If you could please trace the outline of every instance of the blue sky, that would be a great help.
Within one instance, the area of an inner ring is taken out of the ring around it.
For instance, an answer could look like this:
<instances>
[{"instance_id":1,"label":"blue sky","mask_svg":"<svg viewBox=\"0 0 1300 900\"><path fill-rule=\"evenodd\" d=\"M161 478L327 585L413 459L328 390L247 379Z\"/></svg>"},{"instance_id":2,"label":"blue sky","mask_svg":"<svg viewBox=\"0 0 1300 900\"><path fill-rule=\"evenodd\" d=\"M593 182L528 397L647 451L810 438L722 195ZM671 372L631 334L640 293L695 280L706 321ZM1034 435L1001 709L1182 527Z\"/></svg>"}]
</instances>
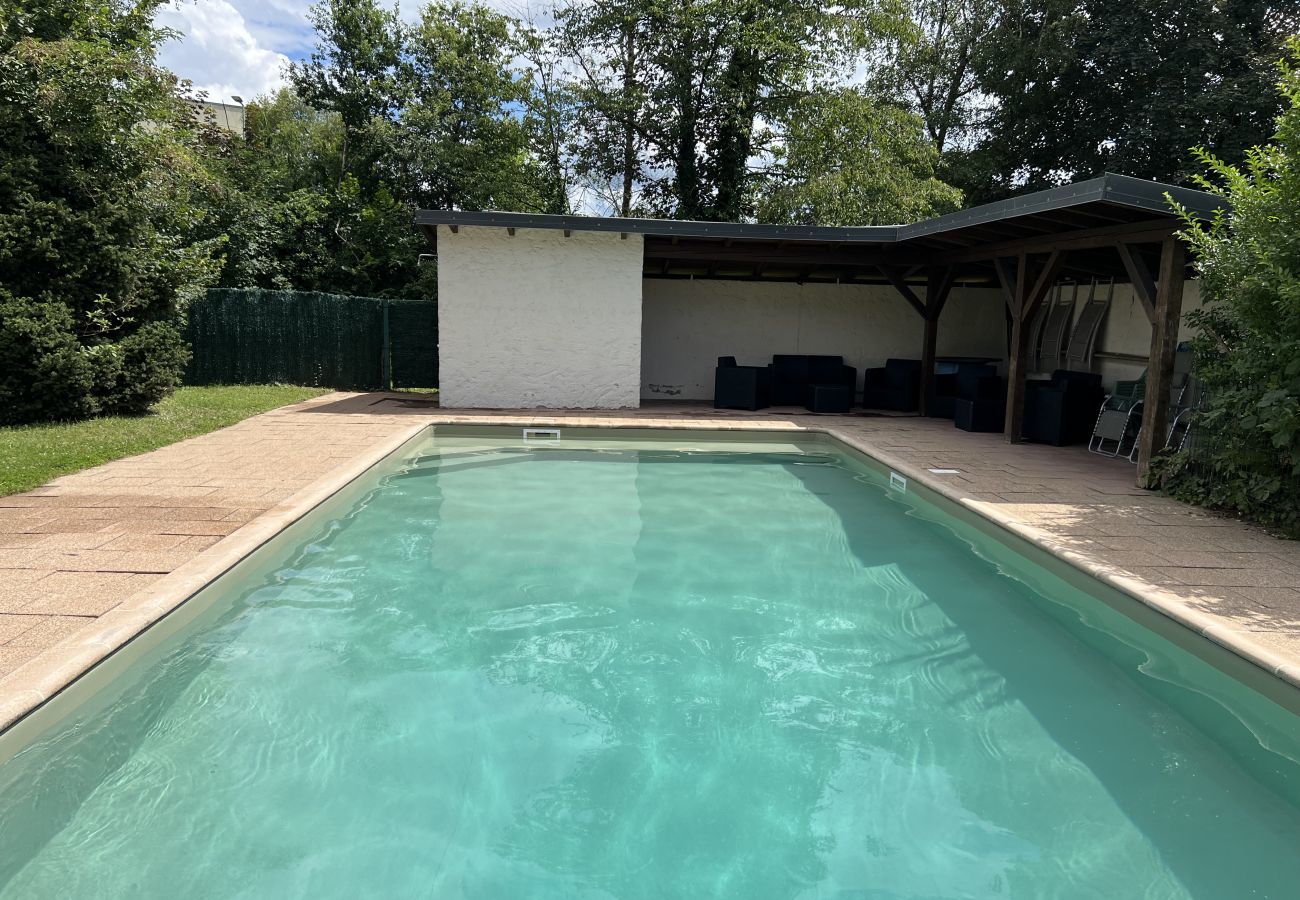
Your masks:
<instances>
[{"instance_id":1,"label":"blue sky","mask_svg":"<svg viewBox=\"0 0 1300 900\"><path fill-rule=\"evenodd\" d=\"M282 68L290 59L301 57L312 49L312 33L306 17L311 0L182 0L159 14L159 23L182 33L182 37L165 45L160 54L160 62L208 93L211 99L229 101L233 94L247 100L279 88L283 79Z\"/></svg>"},{"instance_id":2,"label":"blue sky","mask_svg":"<svg viewBox=\"0 0 1300 900\"><path fill-rule=\"evenodd\" d=\"M234 94L248 100L278 88L283 82L283 65L308 54L314 42L307 15L313 0L176 0L159 15L159 23L182 33L182 37L165 45L160 55L161 63L207 92L210 99L229 101ZM487 5L522 16L527 8L527 0L488 0ZM399 6L406 17L414 14L418 0L408 0ZM396 0L385 0L396 7Z\"/></svg>"}]
</instances>

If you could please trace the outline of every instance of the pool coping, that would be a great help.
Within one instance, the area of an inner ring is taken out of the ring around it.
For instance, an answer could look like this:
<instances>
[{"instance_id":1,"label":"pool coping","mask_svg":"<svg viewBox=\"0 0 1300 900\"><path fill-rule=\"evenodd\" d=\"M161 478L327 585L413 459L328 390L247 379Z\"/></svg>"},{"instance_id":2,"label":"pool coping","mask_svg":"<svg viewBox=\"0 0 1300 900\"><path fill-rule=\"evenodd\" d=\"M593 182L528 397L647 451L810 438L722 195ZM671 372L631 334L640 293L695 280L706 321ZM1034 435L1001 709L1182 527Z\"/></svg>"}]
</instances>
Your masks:
<instances>
[{"instance_id":1,"label":"pool coping","mask_svg":"<svg viewBox=\"0 0 1300 900\"><path fill-rule=\"evenodd\" d=\"M399 430L360 456L303 488L230 533L221 540L99 618L93 624L45 650L0 680L0 735L27 718L88 672L130 643L250 555L430 427L431 422L421 420Z\"/></svg>"},{"instance_id":2,"label":"pool coping","mask_svg":"<svg viewBox=\"0 0 1300 900\"><path fill-rule=\"evenodd\" d=\"M99 618L95 623L35 656L0 681L0 735L26 719L107 658L121 650L222 575L430 427L445 425L627 429L682 431L795 433L824 435L847 446L1067 564L1221 646L1295 688L1300 688L1300 663L1251 640L1249 632L1228 628L1214 616L1191 608L1180 594L1151 584L1066 545L1050 533L999 511L996 505L964 496L956 487L832 424L750 420L700 422L626 418L613 411L584 416L579 424L570 416L548 416L545 412L463 416L448 412L413 415L413 422L340 467L288 497Z\"/></svg>"}]
</instances>

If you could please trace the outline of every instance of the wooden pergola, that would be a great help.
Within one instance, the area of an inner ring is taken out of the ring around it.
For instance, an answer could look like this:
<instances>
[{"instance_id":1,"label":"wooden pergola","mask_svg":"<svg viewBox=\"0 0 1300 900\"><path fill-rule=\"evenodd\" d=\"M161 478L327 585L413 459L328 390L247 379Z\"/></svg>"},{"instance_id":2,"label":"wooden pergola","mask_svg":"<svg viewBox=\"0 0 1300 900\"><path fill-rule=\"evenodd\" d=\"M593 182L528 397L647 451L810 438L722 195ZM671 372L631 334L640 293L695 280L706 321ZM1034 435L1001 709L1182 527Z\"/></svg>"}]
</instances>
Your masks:
<instances>
[{"instance_id":1,"label":"wooden pergola","mask_svg":"<svg viewBox=\"0 0 1300 900\"><path fill-rule=\"evenodd\" d=\"M539 228L643 235L645 277L744 281L891 285L923 319L921 409L924 415L933 377L940 316L954 286L1000 287L1006 301L1010 338L1005 439L1021 441L1031 330L1030 322L1058 279L1110 278L1130 283L1152 326L1146 392L1155 399L1170 396L1187 264L1185 247L1178 235L1182 223L1169 202L1170 197L1196 218L1210 218L1223 204L1212 194L1118 175L1109 175L908 225L839 228L452 211L419 211L415 222L436 250L437 225L518 228ZM1144 403L1138 457L1138 484L1147 487L1151 457L1160 450L1169 425L1167 403Z\"/></svg>"}]
</instances>

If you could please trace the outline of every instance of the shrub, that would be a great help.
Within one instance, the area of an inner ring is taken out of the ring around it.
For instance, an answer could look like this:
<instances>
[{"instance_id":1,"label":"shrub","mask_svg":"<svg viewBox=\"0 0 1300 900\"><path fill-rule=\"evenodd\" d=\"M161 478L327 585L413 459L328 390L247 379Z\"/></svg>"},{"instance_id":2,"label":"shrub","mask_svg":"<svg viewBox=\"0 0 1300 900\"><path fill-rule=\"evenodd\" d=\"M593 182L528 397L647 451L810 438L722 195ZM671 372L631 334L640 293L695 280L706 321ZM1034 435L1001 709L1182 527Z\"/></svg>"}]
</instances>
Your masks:
<instances>
[{"instance_id":1,"label":"shrub","mask_svg":"<svg viewBox=\"0 0 1300 900\"><path fill-rule=\"evenodd\" d=\"M1251 150L1243 167L1230 166L1202 151L1198 155L1211 173L1200 184L1225 199L1233 211L1205 224L1186 217L1186 236L1194 250L1206 306L1188 317L1201 331L1193 346L1206 399L1196 419L1197 437L1191 449L1162 462L1165 489L1181 498L1230 511L1294 535L1300 535L1300 243L1295 239L1300 230L1300 76L1293 64L1300 59L1300 39L1288 44L1289 62L1282 63L1280 87L1290 106L1279 118L1273 143Z\"/></svg>"},{"instance_id":2,"label":"shrub","mask_svg":"<svg viewBox=\"0 0 1300 900\"><path fill-rule=\"evenodd\" d=\"M0 352L7 360L0 378L0 416L7 422L65 419L101 412L141 411L176 382L184 355L175 333L187 302L210 281L216 268L211 256L220 241L195 237L206 179L199 154L193 111L181 101L174 76L156 64L156 49L168 34L154 26L154 15L164 0L48 0L18 5L0 29L0 223L0 283L8 291Z\"/></svg>"},{"instance_id":3,"label":"shrub","mask_svg":"<svg viewBox=\"0 0 1300 900\"><path fill-rule=\"evenodd\" d=\"M73 419L94 414L97 410L92 391L94 377L93 366L73 332L73 321L69 310L61 304L18 300L0 290L0 424L17 424L40 419L54 420Z\"/></svg>"},{"instance_id":4,"label":"shrub","mask_svg":"<svg viewBox=\"0 0 1300 900\"><path fill-rule=\"evenodd\" d=\"M169 324L154 322L146 325L112 346L111 367L106 365L98 385L100 410L106 414L143 414L154 404L180 386L182 373L190 357L190 350L179 332Z\"/></svg>"}]
</instances>

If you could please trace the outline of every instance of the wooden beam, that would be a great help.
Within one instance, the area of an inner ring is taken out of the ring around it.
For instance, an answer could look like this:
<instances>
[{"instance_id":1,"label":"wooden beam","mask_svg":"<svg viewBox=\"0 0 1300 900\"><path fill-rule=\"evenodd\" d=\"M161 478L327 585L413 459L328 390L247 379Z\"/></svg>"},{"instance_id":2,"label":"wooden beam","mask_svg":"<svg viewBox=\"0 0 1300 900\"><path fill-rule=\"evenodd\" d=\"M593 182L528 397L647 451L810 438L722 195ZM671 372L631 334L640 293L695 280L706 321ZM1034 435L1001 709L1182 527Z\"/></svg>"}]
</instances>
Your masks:
<instances>
[{"instance_id":1,"label":"wooden beam","mask_svg":"<svg viewBox=\"0 0 1300 900\"><path fill-rule=\"evenodd\" d=\"M1182 307L1186 260L1184 244L1177 237L1171 236L1162 245L1156 292L1155 315L1152 328L1145 397L1137 460L1137 482L1140 487L1154 487L1149 465L1154 455L1163 449L1167 435L1169 404Z\"/></svg>"},{"instance_id":2,"label":"wooden beam","mask_svg":"<svg viewBox=\"0 0 1300 900\"><path fill-rule=\"evenodd\" d=\"M1148 319L1154 326L1156 319L1156 287L1145 261L1126 243L1121 241L1116 244L1116 248L1129 277L1134 293L1142 304Z\"/></svg>"},{"instance_id":3,"label":"wooden beam","mask_svg":"<svg viewBox=\"0 0 1300 900\"><path fill-rule=\"evenodd\" d=\"M1045 253L1055 250L1077 250L1112 246L1121 239L1130 243L1160 243L1182 225L1173 219L1159 219L1087 229L1083 229L1039 237L983 245L966 249L942 250L936 252L934 261L953 264L983 261L1026 253Z\"/></svg>"},{"instance_id":4,"label":"wooden beam","mask_svg":"<svg viewBox=\"0 0 1300 900\"><path fill-rule=\"evenodd\" d=\"M1017 299L1015 276L1004 258L994 258L993 262L1003 293L1008 309L1014 317Z\"/></svg>"},{"instance_id":5,"label":"wooden beam","mask_svg":"<svg viewBox=\"0 0 1300 900\"><path fill-rule=\"evenodd\" d=\"M886 279L903 297L923 319L927 316L925 305L910 287L903 279L902 274L896 267L888 266L878 266L879 270Z\"/></svg>"},{"instance_id":6,"label":"wooden beam","mask_svg":"<svg viewBox=\"0 0 1300 900\"><path fill-rule=\"evenodd\" d=\"M1058 249L1051 252L1032 289L1026 297L1020 311L1020 317L1026 320L1030 319L1048 293L1061 268L1065 258L1065 251Z\"/></svg>"},{"instance_id":7,"label":"wooden beam","mask_svg":"<svg viewBox=\"0 0 1300 900\"><path fill-rule=\"evenodd\" d=\"M938 323L954 282L954 270L951 266L941 269L934 269L927 273L927 284L923 315L924 320L923 343L921 357L921 369L919 407L920 416L929 415L929 402L933 387Z\"/></svg>"},{"instance_id":8,"label":"wooden beam","mask_svg":"<svg viewBox=\"0 0 1300 900\"><path fill-rule=\"evenodd\" d=\"M1026 372L1030 355L1028 345L1031 332L1024 313L1028 296L1028 265L1027 254L1021 252L1017 259L1017 269L1015 277L1015 301L1012 306L1012 334L1008 376L1006 414L1004 422L1004 439L1009 443L1019 443L1022 439L1022 433Z\"/></svg>"}]
</instances>

